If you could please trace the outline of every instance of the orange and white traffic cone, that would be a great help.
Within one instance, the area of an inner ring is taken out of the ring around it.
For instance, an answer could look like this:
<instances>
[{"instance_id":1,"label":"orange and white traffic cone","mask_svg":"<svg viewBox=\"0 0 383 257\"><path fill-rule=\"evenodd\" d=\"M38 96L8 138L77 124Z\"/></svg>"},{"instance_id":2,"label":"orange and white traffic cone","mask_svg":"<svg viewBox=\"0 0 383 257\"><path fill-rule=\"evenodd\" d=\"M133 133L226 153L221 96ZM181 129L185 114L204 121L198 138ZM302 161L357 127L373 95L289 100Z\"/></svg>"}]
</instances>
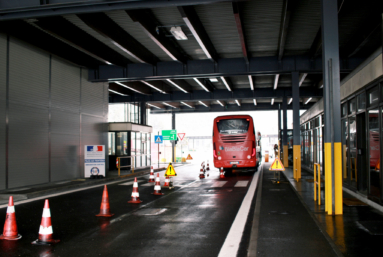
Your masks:
<instances>
[{"instance_id":1,"label":"orange and white traffic cone","mask_svg":"<svg viewBox=\"0 0 383 257\"><path fill-rule=\"evenodd\" d=\"M163 195L162 191L161 193L161 189L160 180L159 173L157 173L157 176L155 181L154 192L151 194L158 195Z\"/></svg>"},{"instance_id":2,"label":"orange and white traffic cone","mask_svg":"<svg viewBox=\"0 0 383 257\"><path fill-rule=\"evenodd\" d=\"M9 197L9 202L7 210L6 218L2 235L0 235L0 239L9 240L17 240L21 238L22 236L18 234L18 231L16 221L15 211L13 199L13 195Z\"/></svg>"},{"instance_id":3,"label":"orange and white traffic cone","mask_svg":"<svg viewBox=\"0 0 383 257\"><path fill-rule=\"evenodd\" d=\"M220 172L220 178L225 178L224 174L223 167L221 167Z\"/></svg>"},{"instance_id":4,"label":"orange and white traffic cone","mask_svg":"<svg viewBox=\"0 0 383 257\"><path fill-rule=\"evenodd\" d=\"M139 198L138 185L136 176L133 184L133 189L131 197L131 201L128 201L128 203L140 203L142 202Z\"/></svg>"},{"instance_id":5,"label":"orange and white traffic cone","mask_svg":"<svg viewBox=\"0 0 383 257\"><path fill-rule=\"evenodd\" d=\"M153 166L151 166L150 176L149 177L149 181L147 182L155 182L154 171L153 170Z\"/></svg>"},{"instance_id":6,"label":"orange and white traffic cone","mask_svg":"<svg viewBox=\"0 0 383 257\"><path fill-rule=\"evenodd\" d=\"M164 185L161 187L168 187L168 189L170 185L169 182L169 177L167 176L166 175Z\"/></svg>"},{"instance_id":7,"label":"orange and white traffic cone","mask_svg":"<svg viewBox=\"0 0 383 257\"><path fill-rule=\"evenodd\" d=\"M109 197L108 196L107 186L105 184L104 187L103 193L102 197L102 200L100 208L100 213L95 216L102 217L111 217L115 214L110 213Z\"/></svg>"},{"instance_id":8,"label":"orange and white traffic cone","mask_svg":"<svg viewBox=\"0 0 383 257\"><path fill-rule=\"evenodd\" d=\"M48 199L46 199L45 202L42 217L41 223L39 231L39 235L38 239L32 242L32 244L39 245L48 245L56 243L57 243L61 240L57 240L53 239L53 231L51 221L51 216Z\"/></svg>"}]
</instances>

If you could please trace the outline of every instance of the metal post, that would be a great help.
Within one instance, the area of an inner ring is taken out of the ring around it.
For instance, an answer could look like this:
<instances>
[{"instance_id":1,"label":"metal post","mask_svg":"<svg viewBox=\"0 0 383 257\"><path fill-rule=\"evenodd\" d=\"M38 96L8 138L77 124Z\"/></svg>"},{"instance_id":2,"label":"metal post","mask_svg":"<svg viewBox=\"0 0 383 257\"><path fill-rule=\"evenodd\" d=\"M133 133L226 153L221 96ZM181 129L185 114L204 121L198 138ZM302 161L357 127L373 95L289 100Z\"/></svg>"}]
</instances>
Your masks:
<instances>
[{"instance_id":1,"label":"metal post","mask_svg":"<svg viewBox=\"0 0 383 257\"><path fill-rule=\"evenodd\" d=\"M337 1L331 0L321 0L322 20L322 60L323 72L324 92L323 96L324 104L324 141L325 171L325 180L327 192L325 202L328 215L339 215L343 214L342 179L342 157L341 134L340 96L340 81L339 58L338 23L338 10Z\"/></svg>"},{"instance_id":2,"label":"metal post","mask_svg":"<svg viewBox=\"0 0 383 257\"><path fill-rule=\"evenodd\" d=\"M297 170L297 180L298 182L301 178L301 156L300 135L300 122L299 107L300 103L299 92L299 73L297 72L292 72L292 85L293 103L292 101L293 107L293 160L297 159L296 165L298 166L293 168Z\"/></svg>"},{"instance_id":3,"label":"metal post","mask_svg":"<svg viewBox=\"0 0 383 257\"><path fill-rule=\"evenodd\" d=\"M282 139L283 151L283 163L284 167L288 167L288 152L287 133L287 99L285 95L283 98L282 109L283 107L283 135Z\"/></svg>"},{"instance_id":4,"label":"metal post","mask_svg":"<svg viewBox=\"0 0 383 257\"><path fill-rule=\"evenodd\" d=\"M171 141L172 143L172 161L174 164L175 160L175 141ZM172 130L173 130L177 129L174 127L176 126L175 121L175 114L176 113L172 112Z\"/></svg>"}]
</instances>

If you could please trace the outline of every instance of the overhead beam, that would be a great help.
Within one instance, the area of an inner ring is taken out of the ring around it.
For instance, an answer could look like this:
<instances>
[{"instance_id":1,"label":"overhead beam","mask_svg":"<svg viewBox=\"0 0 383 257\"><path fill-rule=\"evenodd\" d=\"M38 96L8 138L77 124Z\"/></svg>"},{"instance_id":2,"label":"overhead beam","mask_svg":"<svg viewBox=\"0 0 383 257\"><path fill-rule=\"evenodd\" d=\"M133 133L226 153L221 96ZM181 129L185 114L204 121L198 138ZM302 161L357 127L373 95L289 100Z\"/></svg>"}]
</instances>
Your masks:
<instances>
[{"instance_id":1,"label":"overhead beam","mask_svg":"<svg viewBox=\"0 0 383 257\"><path fill-rule=\"evenodd\" d=\"M127 10L126 12L134 22L138 24L142 29L157 46L163 51L174 61L178 61L184 63L189 58L185 53L181 52L181 48L177 48L177 44L172 41L172 40L162 33L157 33L157 28L161 25L154 16L152 12L147 9L142 10Z\"/></svg>"},{"instance_id":2,"label":"overhead beam","mask_svg":"<svg viewBox=\"0 0 383 257\"><path fill-rule=\"evenodd\" d=\"M174 88L174 87L179 89L182 93L190 93L190 87L185 81L181 80L177 79L179 80L165 79L167 80L163 81L169 85ZM175 92L177 92L176 90Z\"/></svg>"},{"instance_id":3,"label":"overhead beam","mask_svg":"<svg viewBox=\"0 0 383 257\"><path fill-rule=\"evenodd\" d=\"M89 68L97 68L102 62L96 59L52 36L30 24L26 22L19 20L14 21L5 21L0 23L0 31L8 34L37 47L77 65Z\"/></svg>"},{"instance_id":4,"label":"overhead beam","mask_svg":"<svg viewBox=\"0 0 383 257\"><path fill-rule=\"evenodd\" d=\"M132 95L132 91L130 91L130 90L115 83L110 83L109 85L109 89L110 89L119 93L124 94L130 96L128 95Z\"/></svg>"},{"instance_id":5,"label":"overhead beam","mask_svg":"<svg viewBox=\"0 0 383 257\"><path fill-rule=\"evenodd\" d=\"M284 0L283 3L283 9L281 21L280 35L279 39L278 60L281 61L283 57L286 39L289 26L290 19L297 3L297 0Z\"/></svg>"},{"instance_id":6,"label":"overhead beam","mask_svg":"<svg viewBox=\"0 0 383 257\"><path fill-rule=\"evenodd\" d=\"M243 55L246 62L247 64L248 62L248 54L245 36L242 20L240 13L241 9L241 3L235 2L232 3L234 17L235 19L237 29L240 42Z\"/></svg>"},{"instance_id":7,"label":"overhead beam","mask_svg":"<svg viewBox=\"0 0 383 257\"><path fill-rule=\"evenodd\" d=\"M126 97L117 97L109 101L113 102L131 102L142 101L149 102L178 101L211 101L216 102L216 100L223 101L234 101L235 99L242 100L251 99L249 100L258 99L266 99L288 97L292 97L292 88L278 88L277 90L273 90L273 88L258 88L254 95L252 90L248 89L236 89L231 92L224 89L214 91L213 93L202 90L196 90L189 94L184 93L181 91L175 91L171 94L165 94L154 92L150 96L138 94L136 94ZM313 97L317 98L321 98L323 95L323 89L317 89L304 87L299 89L300 91L300 97L305 98Z\"/></svg>"},{"instance_id":8,"label":"overhead beam","mask_svg":"<svg viewBox=\"0 0 383 257\"><path fill-rule=\"evenodd\" d=\"M242 104L239 106L236 104L228 104L223 107L218 104L212 104L208 107L203 106L201 105L197 105L192 109L186 106L179 106L181 107L176 109L172 108L164 109L150 108L151 112L149 113L154 114L177 113L193 113L216 112L225 112L248 111L265 111L278 110L278 104L271 105L268 103L260 103L256 105L248 103L249 104ZM310 103L306 105L300 104L300 110L308 110L314 105ZM287 106L287 110L292 110L292 105Z\"/></svg>"},{"instance_id":9,"label":"overhead beam","mask_svg":"<svg viewBox=\"0 0 383 257\"><path fill-rule=\"evenodd\" d=\"M286 56L279 62L278 57L272 56L269 57L257 57L249 59L249 65L246 64L243 58L237 58L219 59L216 66L213 62L206 60L195 60L189 61L184 65L178 62L171 61L169 62L160 62L154 67L150 65L138 64L129 64L126 73L123 74L118 67L108 67L108 69L98 69L98 71L90 74L89 80L93 82L127 81L177 79L186 79L216 77L226 76L225 77L244 75L262 75L285 74L290 74L294 71L301 73L322 74L322 65L321 58L317 58L311 62L308 56ZM340 63L341 73L348 73L355 69L363 60L360 58L352 57L354 58L343 58Z\"/></svg>"},{"instance_id":10,"label":"overhead beam","mask_svg":"<svg viewBox=\"0 0 383 257\"><path fill-rule=\"evenodd\" d=\"M218 56L214 46L211 41L206 31L195 10L193 6L179 6L178 9L183 19L186 24L201 48L207 57L208 58L213 60L217 60Z\"/></svg>"},{"instance_id":11,"label":"overhead beam","mask_svg":"<svg viewBox=\"0 0 383 257\"><path fill-rule=\"evenodd\" d=\"M95 31L104 37L121 50L131 57L135 62L144 63L155 64L159 59L154 55L145 47L123 29L104 13L92 13L90 14L81 14L77 15L82 21Z\"/></svg>"},{"instance_id":12,"label":"overhead beam","mask_svg":"<svg viewBox=\"0 0 383 257\"><path fill-rule=\"evenodd\" d=\"M125 67L130 61L123 56L119 54L73 24L61 16L52 17L40 18L30 24L37 26L48 33L75 48L108 65L112 64Z\"/></svg>"}]
</instances>

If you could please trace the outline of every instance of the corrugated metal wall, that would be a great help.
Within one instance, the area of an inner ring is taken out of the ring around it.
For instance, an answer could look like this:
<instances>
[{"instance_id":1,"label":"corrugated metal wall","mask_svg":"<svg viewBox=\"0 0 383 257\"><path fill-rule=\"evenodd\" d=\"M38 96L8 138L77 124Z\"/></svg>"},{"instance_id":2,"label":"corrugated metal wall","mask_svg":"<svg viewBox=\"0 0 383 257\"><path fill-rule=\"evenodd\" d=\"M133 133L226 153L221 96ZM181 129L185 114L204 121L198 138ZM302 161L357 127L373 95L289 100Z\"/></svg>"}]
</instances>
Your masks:
<instances>
[{"instance_id":1,"label":"corrugated metal wall","mask_svg":"<svg viewBox=\"0 0 383 257\"><path fill-rule=\"evenodd\" d=\"M5 173L6 169L5 154L5 138L6 128L5 124L6 102L5 100L6 96L6 59L7 43L6 36L0 33L0 159L0 190L5 189Z\"/></svg>"},{"instance_id":2,"label":"corrugated metal wall","mask_svg":"<svg viewBox=\"0 0 383 257\"><path fill-rule=\"evenodd\" d=\"M8 150L8 188L20 187L44 183L83 177L83 149L85 144L100 144L107 145L107 121L108 97L107 84L101 83L88 83L87 78L87 71L50 55L45 52L16 39L10 37L9 44L9 93L9 132L8 137L9 145L6 149L6 95L7 39L5 35L0 34L0 174L0 190L6 187L6 154Z\"/></svg>"}]
</instances>

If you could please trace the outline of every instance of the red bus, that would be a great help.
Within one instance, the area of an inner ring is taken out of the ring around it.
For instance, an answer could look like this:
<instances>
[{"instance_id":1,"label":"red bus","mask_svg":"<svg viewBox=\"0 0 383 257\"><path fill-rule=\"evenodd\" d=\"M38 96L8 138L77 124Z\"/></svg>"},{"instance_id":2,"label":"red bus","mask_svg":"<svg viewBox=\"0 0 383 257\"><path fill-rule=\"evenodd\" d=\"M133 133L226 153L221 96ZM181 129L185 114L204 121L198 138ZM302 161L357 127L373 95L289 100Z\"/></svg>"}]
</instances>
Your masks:
<instances>
[{"instance_id":1,"label":"red bus","mask_svg":"<svg viewBox=\"0 0 383 257\"><path fill-rule=\"evenodd\" d=\"M256 171L261 161L261 136L260 132L255 132L253 120L251 116L247 115L230 115L226 116L219 116L214 119L213 130L213 145L214 165L217 169L223 167L226 173L230 173L234 170L244 170L242 171L251 170Z\"/></svg>"}]
</instances>

